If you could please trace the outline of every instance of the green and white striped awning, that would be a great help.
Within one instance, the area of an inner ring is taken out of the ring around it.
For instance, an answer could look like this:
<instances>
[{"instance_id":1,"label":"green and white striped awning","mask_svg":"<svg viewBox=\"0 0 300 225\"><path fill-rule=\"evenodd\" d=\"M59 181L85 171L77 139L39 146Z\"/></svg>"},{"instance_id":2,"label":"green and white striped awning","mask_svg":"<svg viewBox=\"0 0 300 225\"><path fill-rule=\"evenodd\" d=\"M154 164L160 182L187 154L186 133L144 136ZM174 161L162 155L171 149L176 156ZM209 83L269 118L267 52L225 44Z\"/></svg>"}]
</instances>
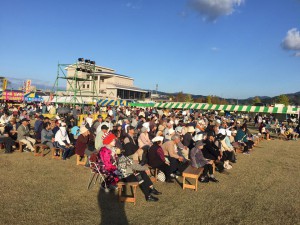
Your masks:
<instances>
[{"instance_id":1,"label":"green and white striped awning","mask_svg":"<svg viewBox=\"0 0 300 225\"><path fill-rule=\"evenodd\" d=\"M217 104L197 103L191 103L173 102L170 102L166 103L155 103L153 107L157 108L174 109L187 109L208 110L222 111L237 112L243 112L264 113L271 113L276 114L274 113L283 114L298 114L300 110L300 108L288 106L289 107L266 107L262 106L242 105L221 105Z\"/></svg>"}]
</instances>

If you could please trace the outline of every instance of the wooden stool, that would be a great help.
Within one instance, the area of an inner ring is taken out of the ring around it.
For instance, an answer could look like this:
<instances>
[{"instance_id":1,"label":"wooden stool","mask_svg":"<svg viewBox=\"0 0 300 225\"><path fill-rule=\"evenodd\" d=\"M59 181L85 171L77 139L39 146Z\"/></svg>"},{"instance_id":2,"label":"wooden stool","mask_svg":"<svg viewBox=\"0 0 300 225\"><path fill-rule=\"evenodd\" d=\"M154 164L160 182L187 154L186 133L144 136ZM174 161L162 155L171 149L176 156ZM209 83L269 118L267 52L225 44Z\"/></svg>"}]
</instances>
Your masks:
<instances>
[{"instance_id":1,"label":"wooden stool","mask_svg":"<svg viewBox=\"0 0 300 225\"><path fill-rule=\"evenodd\" d=\"M47 145L41 144L35 144L34 147L34 156L42 156L43 158L44 154L44 149L47 149L48 147Z\"/></svg>"},{"instance_id":2,"label":"wooden stool","mask_svg":"<svg viewBox=\"0 0 300 225\"><path fill-rule=\"evenodd\" d=\"M130 202L134 203L135 206L136 204L136 192L137 186L140 184L137 182L118 182L118 194L119 202ZM133 194L133 196L123 196L122 194L123 186L130 186L131 190Z\"/></svg>"},{"instance_id":3,"label":"wooden stool","mask_svg":"<svg viewBox=\"0 0 300 225\"><path fill-rule=\"evenodd\" d=\"M63 150L59 148L53 148L51 149L52 159L61 159L63 152ZM59 152L60 156L56 156L56 150L59 150L60 154Z\"/></svg>"},{"instance_id":4,"label":"wooden stool","mask_svg":"<svg viewBox=\"0 0 300 225\"><path fill-rule=\"evenodd\" d=\"M18 144L19 145L19 149L17 149L14 151L21 152L22 154L23 150L23 146L26 144L20 141L15 141L17 145Z\"/></svg>"},{"instance_id":5,"label":"wooden stool","mask_svg":"<svg viewBox=\"0 0 300 225\"><path fill-rule=\"evenodd\" d=\"M80 157L81 156L77 155L76 160L76 165L81 165L85 166L87 161L87 155L84 155L84 157L80 162Z\"/></svg>"},{"instance_id":6,"label":"wooden stool","mask_svg":"<svg viewBox=\"0 0 300 225\"><path fill-rule=\"evenodd\" d=\"M156 182L157 182L158 169L156 167L155 169L151 167L149 167L150 172L152 176L151 175L150 179L153 183ZM154 172L154 173L151 172L155 171Z\"/></svg>"},{"instance_id":7,"label":"wooden stool","mask_svg":"<svg viewBox=\"0 0 300 225\"><path fill-rule=\"evenodd\" d=\"M185 170L182 175L183 177L183 189L187 188L194 189L196 191L197 191L198 185L198 179L202 172L203 172L203 168L198 168L192 167L191 165L186 169ZM195 185L190 184L186 184L186 178L190 178L195 179Z\"/></svg>"}]
</instances>

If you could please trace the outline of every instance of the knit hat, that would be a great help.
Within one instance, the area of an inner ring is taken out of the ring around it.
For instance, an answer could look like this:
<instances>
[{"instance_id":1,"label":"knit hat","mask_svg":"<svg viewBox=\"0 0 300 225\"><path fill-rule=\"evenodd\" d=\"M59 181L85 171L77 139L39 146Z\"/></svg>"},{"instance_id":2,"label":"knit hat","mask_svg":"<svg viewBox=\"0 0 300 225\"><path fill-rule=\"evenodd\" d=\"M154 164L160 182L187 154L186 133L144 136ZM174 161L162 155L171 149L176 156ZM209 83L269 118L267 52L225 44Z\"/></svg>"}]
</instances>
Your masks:
<instances>
[{"instance_id":1,"label":"knit hat","mask_svg":"<svg viewBox=\"0 0 300 225\"><path fill-rule=\"evenodd\" d=\"M80 129L80 134L82 134L88 131L88 129L84 126L83 125Z\"/></svg>"},{"instance_id":2,"label":"knit hat","mask_svg":"<svg viewBox=\"0 0 300 225\"><path fill-rule=\"evenodd\" d=\"M112 133L107 133L102 136L104 146L105 145L109 145L115 138L116 140L116 136Z\"/></svg>"}]
</instances>

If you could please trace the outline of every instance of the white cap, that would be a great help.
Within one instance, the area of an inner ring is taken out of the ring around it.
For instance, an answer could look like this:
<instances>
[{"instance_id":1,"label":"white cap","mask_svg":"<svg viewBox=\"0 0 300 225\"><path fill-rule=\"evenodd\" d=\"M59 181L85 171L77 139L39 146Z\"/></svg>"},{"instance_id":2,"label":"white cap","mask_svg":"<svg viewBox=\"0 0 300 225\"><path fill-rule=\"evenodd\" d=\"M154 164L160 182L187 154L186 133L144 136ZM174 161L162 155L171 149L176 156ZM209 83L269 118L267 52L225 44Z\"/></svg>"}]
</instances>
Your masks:
<instances>
[{"instance_id":1,"label":"white cap","mask_svg":"<svg viewBox=\"0 0 300 225\"><path fill-rule=\"evenodd\" d=\"M226 130L223 128L222 127L219 131L219 133L223 134L221 135L226 135Z\"/></svg>"},{"instance_id":2,"label":"white cap","mask_svg":"<svg viewBox=\"0 0 300 225\"><path fill-rule=\"evenodd\" d=\"M161 136L156 136L156 137L152 139L153 144L154 142L163 141L164 138Z\"/></svg>"}]
</instances>

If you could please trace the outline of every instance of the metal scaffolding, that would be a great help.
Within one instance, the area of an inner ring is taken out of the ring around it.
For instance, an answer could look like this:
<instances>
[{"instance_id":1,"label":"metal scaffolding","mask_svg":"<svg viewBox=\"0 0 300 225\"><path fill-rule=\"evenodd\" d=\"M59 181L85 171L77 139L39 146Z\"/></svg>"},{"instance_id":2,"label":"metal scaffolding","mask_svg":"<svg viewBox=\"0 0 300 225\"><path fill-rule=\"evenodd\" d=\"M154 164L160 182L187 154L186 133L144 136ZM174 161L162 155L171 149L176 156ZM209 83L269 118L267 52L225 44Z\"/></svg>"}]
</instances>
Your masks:
<instances>
[{"instance_id":1,"label":"metal scaffolding","mask_svg":"<svg viewBox=\"0 0 300 225\"><path fill-rule=\"evenodd\" d=\"M77 62L73 64L62 64L58 63L57 70L57 77L54 84L53 91L55 92L54 99L53 99L55 103L72 104L71 105L81 104L85 104L90 103L85 100L89 98L91 103L97 100L96 91L96 85L95 81L98 79L98 75L95 74L95 61L85 60L83 58L79 58ZM66 87L66 91L60 90L60 80L66 80L67 84Z\"/></svg>"}]
</instances>

